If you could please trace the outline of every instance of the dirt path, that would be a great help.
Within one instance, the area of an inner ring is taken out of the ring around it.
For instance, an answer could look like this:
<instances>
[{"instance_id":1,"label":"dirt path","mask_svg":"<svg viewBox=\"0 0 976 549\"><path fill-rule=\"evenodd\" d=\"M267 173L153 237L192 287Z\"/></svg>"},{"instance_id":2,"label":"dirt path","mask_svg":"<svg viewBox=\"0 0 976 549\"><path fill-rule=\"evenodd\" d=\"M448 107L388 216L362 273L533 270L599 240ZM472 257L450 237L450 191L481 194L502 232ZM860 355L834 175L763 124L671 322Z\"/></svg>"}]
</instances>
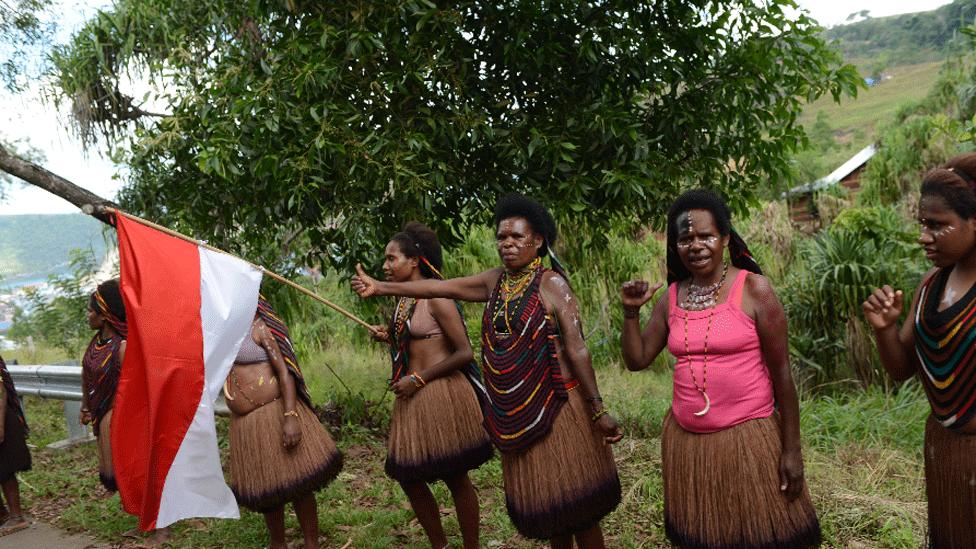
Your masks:
<instances>
[{"instance_id":1,"label":"dirt path","mask_svg":"<svg viewBox=\"0 0 976 549\"><path fill-rule=\"evenodd\" d=\"M90 537L65 533L45 523L34 521L29 528L0 538L0 549L17 549L34 548L57 549L107 549L111 546L96 541Z\"/></svg>"}]
</instances>

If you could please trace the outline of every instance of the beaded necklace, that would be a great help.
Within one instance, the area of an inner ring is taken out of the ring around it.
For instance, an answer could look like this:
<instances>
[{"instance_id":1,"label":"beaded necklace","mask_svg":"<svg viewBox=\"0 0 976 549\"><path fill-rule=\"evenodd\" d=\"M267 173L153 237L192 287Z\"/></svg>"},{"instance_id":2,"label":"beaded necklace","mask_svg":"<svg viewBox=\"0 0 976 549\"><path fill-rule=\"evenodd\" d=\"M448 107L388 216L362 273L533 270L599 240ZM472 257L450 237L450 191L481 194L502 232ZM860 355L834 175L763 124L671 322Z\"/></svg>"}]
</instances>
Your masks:
<instances>
[{"instance_id":1,"label":"beaded necklace","mask_svg":"<svg viewBox=\"0 0 976 549\"><path fill-rule=\"evenodd\" d=\"M971 425L976 414L973 381L976 375L976 284L972 287L957 301L943 310L938 309L952 269L943 268L922 283L917 307L914 313L914 331L915 349L921 368L921 380L929 401L933 416L947 429L958 429Z\"/></svg>"},{"instance_id":2,"label":"beaded necklace","mask_svg":"<svg viewBox=\"0 0 976 549\"><path fill-rule=\"evenodd\" d=\"M484 385L478 387L488 433L495 445L503 452L518 452L523 451L548 434L561 406L569 398L560 373L556 349L556 335L552 317L547 313L539 287L544 271L540 262L532 262L532 278L526 283L521 283L522 272L506 280L505 275L500 278L485 309L482 327L482 350ZM501 295L505 288L516 289L523 285L518 301L514 301L515 294ZM506 311L506 299L511 303ZM499 316L505 314L504 323Z\"/></svg>"},{"instance_id":3,"label":"beaded necklace","mask_svg":"<svg viewBox=\"0 0 976 549\"><path fill-rule=\"evenodd\" d=\"M88 404L93 415L95 431L97 433L101 418L112 408L121 370L121 364L118 352L124 339L117 334L103 340L100 332L96 332L89 344L82 359L82 367L87 373L87 385L84 389L88 397Z\"/></svg>"},{"instance_id":4,"label":"beaded necklace","mask_svg":"<svg viewBox=\"0 0 976 549\"><path fill-rule=\"evenodd\" d=\"M499 287L502 298L501 306L496 302L496 307L491 321L498 322L499 316L503 315L505 331L500 333L512 334L510 318L510 303L517 297L516 308L517 311L525 295L525 290L534 279L537 271L541 265L541 258L537 258L527 266L514 272L505 271L500 278Z\"/></svg>"},{"instance_id":5,"label":"beaded necklace","mask_svg":"<svg viewBox=\"0 0 976 549\"><path fill-rule=\"evenodd\" d=\"M704 287L692 286L689 282L688 295L691 296L691 288L696 287L703 290L697 295L708 299L699 299L693 302L703 307L697 309L686 307L688 303L688 298L682 302L682 307L691 310L702 310L711 307L707 320L704 342L703 357L702 380L701 385L698 384L693 368L688 337L688 314L684 313L684 332L685 354L687 358L687 367L693 383L705 402L705 408L693 415L700 416L707 414L710 409L710 400L706 392L708 353L708 340L718 294L725 282L729 265L725 264L720 279L717 283Z\"/></svg>"},{"instance_id":6,"label":"beaded necklace","mask_svg":"<svg viewBox=\"0 0 976 549\"><path fill-rule=\"evenodd\" d=\"M715 306L719 292L724 284L728 270L728 263L723 262L723 269L721 277L718 282L705 286L695 285L689 281L685 298L681 301L681 307L687 310L699 311Z\"/></svg>"},{"instance_id":7,"label":"beaded necklace","mask_svg":"<svg viewBox=\"0 0 976 549\"><path fill-rule=\"evenodd\" d=\"M392 321L392 335L390 348L392 363L391 383L396 382L407 373L409 362L408 350L409 340L409 320L412 316L417 302L416 298L399 297Z\"/></svg>"}]
</instances>

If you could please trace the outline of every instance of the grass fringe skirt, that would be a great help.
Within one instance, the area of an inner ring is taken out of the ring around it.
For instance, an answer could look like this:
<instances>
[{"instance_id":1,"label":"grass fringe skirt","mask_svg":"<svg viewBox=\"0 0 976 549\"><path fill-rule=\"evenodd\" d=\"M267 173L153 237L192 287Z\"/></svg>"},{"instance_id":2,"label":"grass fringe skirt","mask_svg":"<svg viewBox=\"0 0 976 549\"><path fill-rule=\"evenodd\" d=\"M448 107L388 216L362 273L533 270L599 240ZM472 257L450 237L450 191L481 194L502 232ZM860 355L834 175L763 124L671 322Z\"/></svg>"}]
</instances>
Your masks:
<instances>
[{"instance_id":1,"label":"grass fringe skirt","mask_svg":"<svg viewBox=\"0 0 976 549\"><path fill-rule=\"evenodd\" d=\"M385 471L392 478L401 482L430 482L455 476L477 468L491 458L493 451L490 440L483 426L483 416L473 388L463 373L456 371L451 374L431 381L409 398L399 398L395 400L391 422Z\"/></svg>"},{"instance_id":2,"label":"grass fringe skirt","mask_svg":"<svg viewBox=\"0 0 976 549\"><path fill-rule=\"evenodd\" d=\"M239 504L259 512L271 511L291 501L295 501L324 487L337 476L342 466L342 456L332 438L310 409L299 401L296 409L302 434L301 442L294 448L286 449L282 443L282 421L284 410L283 400L279 399L242 416L232 415L229 428L231 485Z\"/></svg>"},{"instance_id":3,"label":"grass fringe skirt","mask_svg":"<svg viewBox=\"0 0 976 549\"><path fill-rule=\"evenodd\" d=\"M929 546L937 549L976 548L976 456L976 435L957 434L942 426L930 415L926 423L924 449L926 489L928 502Z\"/></svg>"},{"instance_id":4,"label":"grass fringe skirt","mask_svg":"<svg viewBox=\"0 0 976 549\"><path fill-rule=\"evenodd\" d=\"M662 435L662 465L664 496L665 527L668 538L677 546L688 549L777 548L798 548L818 547L821 542L820 526L806 485L798 498L791 502L780 492L779 463L782 448L778 414L765 418L750 420L716 433L698 434L684 431L669 412L665 417Z\"/></svg>"},{"instance_id":5,"label":"grass fringe skirt","mask_svg":"<svg viewBox=\"0 0 976 549\"><path fill-rule=\"evenodd\" d=\"M17 472L29 471L31 467L31 456L26 441L26 436L24 428L16 414L8 408L5 412L4 429L4 439L0 446L0 482L6 482L15 476Z\"/></svg>"},{"instance_id":6,"label":"grass fringe skirt","mask_svg":"<svg viewBox=\"0 0 976 549\"><path fill-rule=\"evenodd\" d=\"M524 536L542 540L586 530L598 524L601 519L615 509L621 500L621 488L611 447L604 443L603 435L594 428L588 406L577 390L571 390L567 401L559 412L549 435L521 453L502 453L501 457L508 513L516 528Z\"/></svg>"}]
</instances>

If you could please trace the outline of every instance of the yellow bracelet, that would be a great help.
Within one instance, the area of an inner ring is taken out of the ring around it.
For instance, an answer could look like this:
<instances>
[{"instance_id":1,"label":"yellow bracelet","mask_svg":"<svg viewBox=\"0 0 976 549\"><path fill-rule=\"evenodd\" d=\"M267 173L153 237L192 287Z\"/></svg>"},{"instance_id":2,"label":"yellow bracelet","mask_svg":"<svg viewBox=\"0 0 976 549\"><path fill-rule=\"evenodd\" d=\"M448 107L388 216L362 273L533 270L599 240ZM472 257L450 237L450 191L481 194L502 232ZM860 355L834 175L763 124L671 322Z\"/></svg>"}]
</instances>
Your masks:
<instances>
[{"instance_id":1,"label":"yellow bracelet","mask_svg":"<svg viewBox=\"0 0 976 549\"><path fill-rule=\"evenodd\" d=\"M283 413L283 416L287 417L288 416L293 416L297 418L300 416L296 410L291 410Z\"/></svg>"},{"instance_id":2,"label":"yellow bracelet","mask_svg":"<svg viewBox=\"0 0 976 549\"><path fill-rule=\"evenodd\" d=\"M415 372L414 371L411 375L415 380L419 381L418 389L420 387L422 387L426 385L426 384L425 380L419 374Z\"/></svg>"},{"instance_id":3,"label":"yellow bracelet","mask_svg":"<svg viewBox=\"0 0 976 549\"><path fill-rule=\"evenodd\" d=\"M594 414L591 418L591 422L596 422L599 418L609 413L605 407L599 411L595 413Z\"/></svg>"}]
</instances>

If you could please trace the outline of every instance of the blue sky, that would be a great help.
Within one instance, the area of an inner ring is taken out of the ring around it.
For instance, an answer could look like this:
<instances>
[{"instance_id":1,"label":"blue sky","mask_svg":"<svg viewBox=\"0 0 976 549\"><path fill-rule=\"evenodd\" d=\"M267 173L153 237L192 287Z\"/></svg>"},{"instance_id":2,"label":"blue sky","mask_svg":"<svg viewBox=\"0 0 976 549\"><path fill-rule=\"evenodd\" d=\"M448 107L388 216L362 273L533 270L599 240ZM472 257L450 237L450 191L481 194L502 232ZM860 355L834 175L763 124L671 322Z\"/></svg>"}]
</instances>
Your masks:
<instances>
[{"instance_id":1,"label":"blue sky","mask_svg":"<svg viewBox=\"0 0 976 549\"><path fill-rule=\"evenodd\" d=\"M46 160L43 164L46 168L104 197L115 198L121 183L112 177L120 170L95 151L84 153L79 143L65 128L66 113L57 113L52 106L42 101L39 83L26 93L16 96L0 94L0 125L6 138L10 140L25 138L35 147L45 152ZM797 3L823 25L830 26L843 23L851 13L867 10L876 17L901 13L930 10L950 2L946 0L801 0ZM36 187L16 184L5 189L6 198L0 205L0 215L35 213L72 213L78 211L73 205ZM79 2L62 1L64 9L57 10L61 32L58 39L64 41L98 8L111 4L104 0L87 0Z\"/></svg>"}]
</instances>

